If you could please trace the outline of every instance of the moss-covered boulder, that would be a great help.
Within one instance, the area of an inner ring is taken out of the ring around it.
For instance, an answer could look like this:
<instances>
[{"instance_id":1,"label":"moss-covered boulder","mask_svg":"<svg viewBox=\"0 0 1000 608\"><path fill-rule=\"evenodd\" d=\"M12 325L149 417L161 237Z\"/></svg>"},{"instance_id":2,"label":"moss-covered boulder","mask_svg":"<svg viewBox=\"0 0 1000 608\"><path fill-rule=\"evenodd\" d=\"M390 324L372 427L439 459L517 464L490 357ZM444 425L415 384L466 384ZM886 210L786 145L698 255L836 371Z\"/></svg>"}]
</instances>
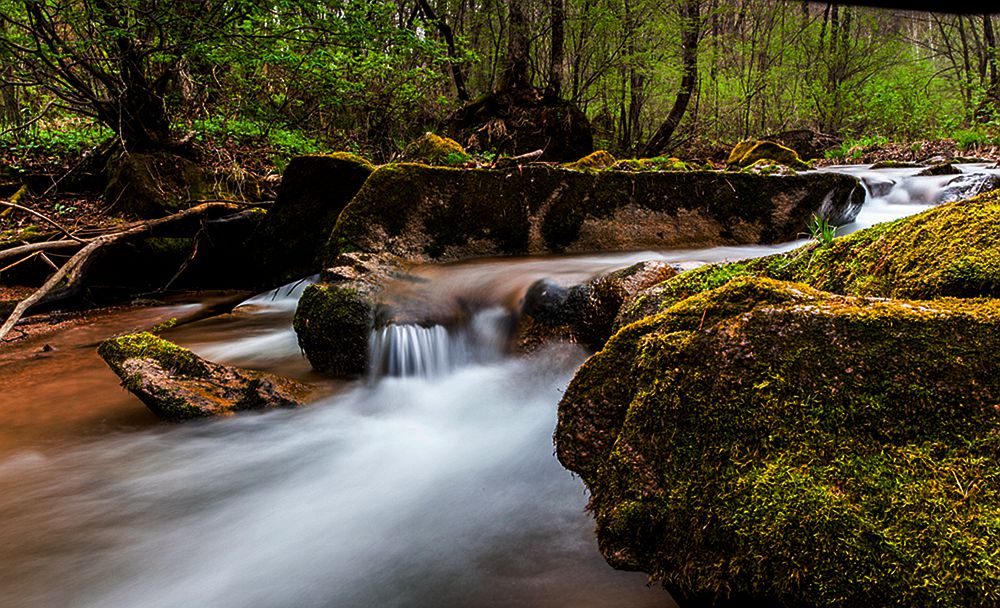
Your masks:
<instances>
[{"instance_id":1,"label":"moss-covered boulder","mask_svg":"<svg viewBox=\"0 0 1000 608\"><path fill-rule=\"evenodd\" d=\"M736 168L748 167L762 160L785 165L794 169L808 169L809 165L800 159L795 151L772 141L752 140L738 142L731 152L726 163L729 167Z\"/></svg>"},{"instance_id":2,"label":"moss-covered boulder","mask_svg":"<svg viewBox=\"0 0 1000 608\"><path fill-rule=\"evenodd\" d=\"M401 260L387 255L354 253L341 255L330 268L325 269L321 276L321 281L307 287L299 301L293 322L299 344L313 368L322 373L333 376L351 376L363 373L367 366L369 336L381 312L379 297L384 286L393 276L397 276L402 265Z\"/></svg>"},{"instance_id":3,"label":"moss-covered boulder","mask_svg":"<svg viewBox=\"0 0 1000 608\"><path fill-rule=\"evenodd\" d=\"M461 145L452 139L428 132L406 146L399 160L403 162L410 162L441 166L456 166L463 165L472 158Z\"/></svg>"},{"instance_id":4,"label":"moss-covered boulder","mask_svg":"<svg viewBox=\"0 0 1000 608\"><path fill-rule=\"evenodd\" d=\"M1000 410L1000 302L993 299L916 301L863 298L822 293L805 285L743 276L623 328L576 375L561 401L555 439L560 462L581 475L590 490L601 554L616 568L644 570L680 600L755 602L786 606L995 606L1000 600Z\"/></svg>"},{"instance_id":5,"label":"moss-covered boulder","mask_svg":"<svg viewBox=\"0 0 1000 608\"><path fill-rule=\"evenodd\" d=\"M148 218L170 214L191 206L194 201L227 197L206 176L202 168L187 158L167 152L124 153L109 165L110 177L104 194L107 204L120 213L130 216Z\"/></svg>"},{"instance_id":6,"label":"moss-covered boulder","mask_svg":"<svg viewBox=\"0 0 1000 608\"><path fill-rule=\"evenodd\" d=\"M619 327L670 307L680 300L705 290L716 288L738 276L757 276L805 283L819 289L839 294L922 299L941 297L1000 297L1000 190L971 199L941 205L925 212L834 239L827 247L814 243L789 252L751 260L705 266L682 274L640 294L624 309L617 323Z\"/></svg>"},{"instance_id":7,"label":"moss-covered boulder","mask_svg":"<svg viewBox=\"0 0 1000 608\"><path fill-rule=\"evenodd\" d=\"M445 168L403 163L379 167L344 209L332 233L327 252L327 261L348 251L385 252L411 259L450 260L479 256L557 252L575 252L781 242L796 237L817 211L834 224L846 223L856 215L864 200L864 191L856 177L831 173L812 173L782 177L699 171L686 172L578 171L534 165L506 170Z\"/></svg>"},{"instance_id":8,"label":"moss-covered boulder","mask_svg":"<svg viewBox=\"0 0 1000 608\"><path fill-rule=\"evenodd\" d=\"M605 169L614 166L617 161L613 155L604 150L598 150L574 162L564 164L563 166L567 169L579 171L595 171Z\"/></svg>"},{"instance_id":9,"label":"moss-covered boulder","mask_svg":"<svg viewBox=\"0 0 1000 608\"><path fill-rule=\"evenodd\" d=\"M375 168L366 160L353 154L340 152L332 154L297 157L290 162L283 175L277 198L255 238L261 267L261 283L277 284L320 272L322 265L321 260L325 245L339 214L360 189Z\"/></svg>"},{"instance_id":10,"label":"moss-covered boulder","mask_svg":"<svg viewBox=\"0 0 1000 608\"><path fill-rule=\"evenodd\" d=\"M101 343L97 351L122 381L123 386L142 401L152 412L164 419L176 422L195 418L230 415L243 410L297 406L303 404L309 392L308 387L292 380L268 373L225 366L208 361L181 347L147 332L112 338Z\"/></svg>"}]
</instances>

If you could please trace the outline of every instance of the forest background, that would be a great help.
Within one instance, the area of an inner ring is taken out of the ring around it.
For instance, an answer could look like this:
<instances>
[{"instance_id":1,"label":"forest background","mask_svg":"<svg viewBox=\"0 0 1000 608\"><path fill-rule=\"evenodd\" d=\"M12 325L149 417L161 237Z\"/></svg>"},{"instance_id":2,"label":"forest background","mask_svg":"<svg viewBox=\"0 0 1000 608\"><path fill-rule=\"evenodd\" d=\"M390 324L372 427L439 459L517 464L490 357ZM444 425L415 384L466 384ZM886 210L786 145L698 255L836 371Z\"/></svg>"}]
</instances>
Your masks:
<instances>
[{"instance_id":1,"label":"forest background","mask_svg":"<svg viewBox=\"0 0 1000 608\"><path fill-rule=\"evenodd\" d=\"M266 3L255 0L0 0L0 162L12 171L27 163L65 164L115 135L132 150L187 144L210 147L221 162L264 163L279 171L291 155L336 150L352 150L379 162L389 160L421 132L440 129L464 104L515 83L576 104L591 121L595 147L621 155L692 152L791 129L809 129L845 138L828 156L848 156L859 143L954 138L960 147L1000 142L1000 81L993 16L920 13L822 3L767 0L278 0Z\"/></svg>"}]
</instances>

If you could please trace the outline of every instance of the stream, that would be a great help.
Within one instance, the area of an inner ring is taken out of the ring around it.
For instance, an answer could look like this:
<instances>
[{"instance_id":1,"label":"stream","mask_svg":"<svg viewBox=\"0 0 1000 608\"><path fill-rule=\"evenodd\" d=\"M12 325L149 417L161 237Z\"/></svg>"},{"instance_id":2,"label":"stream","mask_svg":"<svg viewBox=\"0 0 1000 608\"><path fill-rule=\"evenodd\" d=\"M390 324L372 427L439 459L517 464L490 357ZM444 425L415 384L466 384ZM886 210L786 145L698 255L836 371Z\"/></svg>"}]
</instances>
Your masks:
<instances>
[{"instance_id":1,"label":"stream","mask_svg":"<svg viewBox=\"0 0 1000 608\"><path fill-rule=\"evenodd\" d=\"M413 316L472 302L476 311L468 327L457 330L396 325L372 337L372 356L384 362L378 375L351 381L330 381L312 372L298 348L290 323L296 302L308 279L250 299L230 313L178 326L162 334L212 360L281 373L317 385L322 397L308 407L174 425L160 422L122 388L94 351L99 339L196 312L205 299L109 312L41 343L32 341L0 356L0 606L12 608L319 608L459 606L466 607L659 607L675 605L663 590L645 585L645 574L613 571L598 554L582 482L558 465L551 440L560 395L587 354L575 346L553 344L523 358L508 355L509 314L533 281L545 277L568 285L641 260L662 259L683 268L789 250L806 240L777 245L477 261L414 269L420 280L392 287L398 309ZM915 177L916 170L836 167L864 178L870 194L857 220L840 234L918 212L941 202L955 176ZM961 165L966 173L996 173L982 165Z\"/></svg>"}]
</instances>

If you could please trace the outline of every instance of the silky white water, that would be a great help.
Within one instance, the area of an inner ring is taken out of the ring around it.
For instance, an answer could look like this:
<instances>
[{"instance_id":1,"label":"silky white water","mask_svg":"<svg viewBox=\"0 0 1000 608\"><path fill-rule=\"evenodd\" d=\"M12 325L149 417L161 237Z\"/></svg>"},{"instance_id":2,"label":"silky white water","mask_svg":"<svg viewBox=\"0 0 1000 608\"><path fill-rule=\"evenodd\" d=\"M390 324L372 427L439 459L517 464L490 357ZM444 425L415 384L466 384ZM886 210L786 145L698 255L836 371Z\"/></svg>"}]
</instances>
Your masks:
<instances>
[{"instance_id":1,"label":"silky white water","mask_svg":"<svg viewBox=\"0 0 1000 608\"><path fill-rule=\"evenodd\" d=\"M566 284L641 260L662 259L680 267L789 250L803 241L781 245L486 261L415 269L419 281L395 287L400 321L377 330L371 341L372 377L341 385L336 393L304 408L181 425L145 426L89 439L72 438L0 455L0 606L12 608L307 608L491 606L629 607L668 606L671 600L662 590L646 588L643 574L612 571L598 554L582 484L555 461L551 439L559 397L586 353L572 346L549 347L522 359L507 353L511 314L530 283L545 276ZM289 324L300 286L250 299L233 314L178 328L168 336L213 359L309 377ZM869 200L855 224L901 217L932 203L899 202L884 196ZM419 315L465 321L445 324L411 322ZM123 398L115 378L107 371L108 394ZM41 408L57 411L61 404L37 393ZM52 383L72 383L72 371Z\"/></svg>"}]
</instances>

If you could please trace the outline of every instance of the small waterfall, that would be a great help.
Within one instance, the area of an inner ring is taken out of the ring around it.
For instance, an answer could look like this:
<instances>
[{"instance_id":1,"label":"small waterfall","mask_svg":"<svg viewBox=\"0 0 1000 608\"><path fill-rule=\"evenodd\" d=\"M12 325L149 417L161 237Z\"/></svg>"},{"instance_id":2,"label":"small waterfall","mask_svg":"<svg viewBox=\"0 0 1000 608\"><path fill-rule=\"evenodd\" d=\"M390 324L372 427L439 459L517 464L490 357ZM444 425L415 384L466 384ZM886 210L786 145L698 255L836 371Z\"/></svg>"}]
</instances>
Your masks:
<instances>
[{"instance_id":1,"label":"small waterfall","mask_svg":"<svg viewBox=\"0 0 1000 608\"><path fill-rule=\"evenodd\" d=\"M440 325L423 326L415 323L391 323L372 332L369 341L369 378L373 381L385 376L434 378L443 376L460 367L471 364L483 364L500 360L507 351L514 325L512 316L505 308L496 307L476 312L466 325L450 328Z\"/></svg>"}]
</instances>

